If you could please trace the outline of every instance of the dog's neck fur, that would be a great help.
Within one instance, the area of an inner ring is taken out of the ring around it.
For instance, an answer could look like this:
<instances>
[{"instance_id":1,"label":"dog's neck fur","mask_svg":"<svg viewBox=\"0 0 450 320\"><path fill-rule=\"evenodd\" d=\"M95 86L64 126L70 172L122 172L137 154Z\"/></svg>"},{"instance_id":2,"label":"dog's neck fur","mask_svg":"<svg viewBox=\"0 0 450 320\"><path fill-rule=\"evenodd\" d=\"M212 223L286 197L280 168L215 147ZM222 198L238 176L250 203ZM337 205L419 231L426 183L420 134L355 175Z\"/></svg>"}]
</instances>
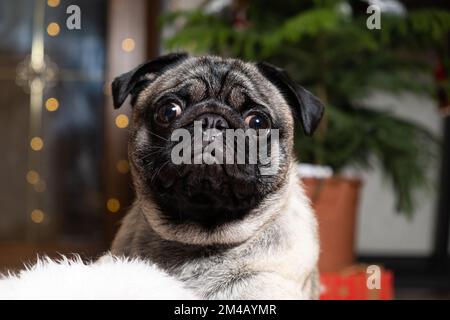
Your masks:
<instances>
[{"instance_id":1,"label":"dog's neck fur","mask_svg":"<svg viewBox=\"0 0 450 320\"><path fill-rule=\"evenodd\" d=\"M153 202L141 199L137 199L131 211L124 220L123 225L131 225L140 231L136 234L148 235L152 242L163 243L167 245L173 242L174 246L194 249L203 248L209 249L213 247L220 248L234 247L256 237L269 224L278 218L284 211L289 210L285 207L292 202L292 197L297 197L304 192L300 190L299 181L294 164L291 164L285 184L272 194L256 208L243 220L229 223L219 227L215 231L202 230L200 226L194 225L171 225L161 218L161 215ZM113 247L117 245L123 237L122 232L125 228L121 228ZM126 245L130 235L122 245Z\"/></svg>"},{"instance_id":2,"label":"dog's neck fur","mask_svg":"<svg viewBox=\"0 0 450 320\"><path fill-rule=\"evenodd\" d=\"M232 298L227 294L221 291L220 287L232 285L222 283L232 276L239 283L247 277L265 274L272 278L280 276L301 285L314 272L318 257L318 243L315 219L296 173L295 167L291 164L286 184L270 197L278 199L274 201L267 201L273 205L257 208L263 216L257 214L253 218L250 214L245 222L225 228L217 234L196 236L194 241L186 241L196 235L183 233L193 230L176 230L169 235L185 241L180 241L161 236L153 227L154 221L148 219L150 208L137 201L130 213L126 216L113 244L112 249L113 254L146 258L176 277L184 281L205 298ZM257 291L249 289L250 297L239 290L236 298L246 297L253 298L259 297ZM260 296L271 296L270 292L264 293ZM292 296L287 293L280 298L286 298Z\"/></svg>"}]
</instances>

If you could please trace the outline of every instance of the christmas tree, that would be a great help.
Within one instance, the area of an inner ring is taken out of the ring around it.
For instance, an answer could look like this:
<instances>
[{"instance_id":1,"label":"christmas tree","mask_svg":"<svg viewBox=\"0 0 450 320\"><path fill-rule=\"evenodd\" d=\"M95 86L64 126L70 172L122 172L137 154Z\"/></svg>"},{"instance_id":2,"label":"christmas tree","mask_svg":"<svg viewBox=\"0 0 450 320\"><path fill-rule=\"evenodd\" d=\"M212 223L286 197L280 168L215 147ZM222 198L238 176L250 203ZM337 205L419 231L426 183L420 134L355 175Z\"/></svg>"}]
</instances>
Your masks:
<instances>
[{"instance_id":1,"label":"christmas tree","mask_svg":"<svg viewBox=\"0 0 450 320\"><path fill-rule=\"evenodd\" d=\"M435 163L437 152L437 141L428 131L414 123L399 118L388 112L376 111L366 99L375 89L391 93L408 92L433 96L436 87L432 74L438 60L448 67L448 36L450 28L450 12L437 8L409 8L394 0L390 9L380 15L380 29L368 29L368 4L362 1L271 1L258 1L234 1L218 10L209 2L196 10L170 13L162 19L165 26L181 26L178 31L166 39L165 44L168 49L186 50L196 53L207 53L240 58L251 61L267 61L287 70L292 77L317 95L326 104L326 112L318 132L312 139L303 135L301 130L296 130L296 145L301 162L331 166L336 174L345 167L352 166L363 168L379 166L391 183L395 191L398 211L409 214L413 212L415 190L429 185L426 174L428 168ZM377 7L372 7L372 11L375 17Z\"/></svg>"}]
</instances>

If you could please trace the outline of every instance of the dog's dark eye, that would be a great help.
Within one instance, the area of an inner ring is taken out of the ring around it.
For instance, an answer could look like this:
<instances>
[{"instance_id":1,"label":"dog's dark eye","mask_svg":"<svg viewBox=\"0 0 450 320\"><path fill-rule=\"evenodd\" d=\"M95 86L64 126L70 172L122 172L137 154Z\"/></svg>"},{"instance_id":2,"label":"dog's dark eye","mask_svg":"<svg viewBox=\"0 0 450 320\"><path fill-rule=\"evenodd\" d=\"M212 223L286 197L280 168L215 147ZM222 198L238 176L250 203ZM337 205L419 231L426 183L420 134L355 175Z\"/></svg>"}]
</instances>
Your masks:
<instances>
[{"instance_id":1,"label":"dog's dark eye","mask_svg":"<svg viewBox=\"0 0 450 320\"><path fill-rule=\"evenodd\" d=\"M245 123L251 128L256 130L265 129L269 129L270 127L270 123L268 119L263 115L257 114L253 114L248 116L245 118Z\"/></svg>"},{"instance_id":2,"label":"dog's dark eye","mask_svg":"<svg viewBox=\"0 0 450 320\"><path fill-rule=\"evenodd\" d=\"M156 114L155 113L155 118L158 122L163 124L167 124L171 122L177 118L181 113L182 111L181 107L177 104L173 102L170 103L159 108Z\"/></svg>"}]
</instances>

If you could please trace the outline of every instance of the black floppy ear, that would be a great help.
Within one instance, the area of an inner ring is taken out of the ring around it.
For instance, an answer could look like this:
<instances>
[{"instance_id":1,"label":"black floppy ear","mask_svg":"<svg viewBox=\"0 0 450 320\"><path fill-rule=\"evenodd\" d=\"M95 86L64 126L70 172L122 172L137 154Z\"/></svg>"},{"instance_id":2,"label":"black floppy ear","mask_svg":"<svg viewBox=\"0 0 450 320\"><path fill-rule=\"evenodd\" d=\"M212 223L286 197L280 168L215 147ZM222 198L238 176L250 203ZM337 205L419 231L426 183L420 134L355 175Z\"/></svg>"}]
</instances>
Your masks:
<instances>
[{"instance_id":1,"label":"black floppy ear","mask_svg":"<svg viewBox=\"0 0 450 320\"><path fill-rule=\"evenodd\" d=\"M324 112L324 107L317 97L291 79L285 71L270 64L265 62L261 62L256 64L260 72L279 89L293 110L294 114L301 122L306 135L311 136L319 124Z\"/></svg>"},{"instance_id":2,"label":"black floppy ear","mask_svg":"<svg viewBox=\"0 0 450 320\"><path fill-rule=\"evenodd\" d=\"M116 109L120 108L130 93L136 92L143 83L142 80L144 75L152 73L158 75L162 73L166 68L188 57L187 53L173 53L171 54L165 55L140 65L128 73L123 74L116 78L114 80L112 84L112 91L114 108ZM144 83L147 84L152 80L147 79Z\"/></svg>"}]
</instances>

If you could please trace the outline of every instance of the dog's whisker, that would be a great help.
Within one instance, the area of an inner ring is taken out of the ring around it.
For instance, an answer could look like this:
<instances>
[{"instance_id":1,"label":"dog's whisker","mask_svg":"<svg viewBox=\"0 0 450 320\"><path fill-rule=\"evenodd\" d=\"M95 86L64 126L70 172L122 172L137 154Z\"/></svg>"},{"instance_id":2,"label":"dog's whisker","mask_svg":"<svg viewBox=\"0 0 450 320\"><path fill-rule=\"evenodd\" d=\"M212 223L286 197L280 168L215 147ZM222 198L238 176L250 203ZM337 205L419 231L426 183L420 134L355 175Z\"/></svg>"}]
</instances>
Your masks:
<instances>
[{"instance_id":1,"label":"dog's whisker","mask_svg":"<svg viewBox=\"0 0 450 320\"><path fill-rule=\"evenodd\" d=\"M165 141L169 142L169 140L161 136L156 134L153 132L149 130L148 132L153 135Z\"/></svg>"},{"instance_id":2,"label":"dog's whisker","mask_svg":"<svg viewBox=\"0 0 450 320\"><path fill-rule=\"evenodd\" d=\"M144 160L148 159L149 157L158 153L159 153L159 150L155 151L148 153L141 157L138 157L141 161Z\"/></svg>"},{"instance_id":3,"label":"dog's whisker","mask_svg":"<svg viewBox=\"0 0 450 320\"><path fill-rule=\"evenodd\" d=\"M152 182L150 183L152 183L154 179L161 171L169 162L169 160L167 160L153 175L150 181Z\"/></svg>"},{"instance_id":4,"label":"dog's whisker","mask_svg":"<svg viewBox=\"0 0 450 320\"><path fill-rule=\"evenodd\" d=\"M148 150L162 150L167 148L163 147L149 146L151 147L149 147L144 150L138 150L133 153L134 156L138 157L143 154L145 155Z\"/></svg>"}]
</instances>

